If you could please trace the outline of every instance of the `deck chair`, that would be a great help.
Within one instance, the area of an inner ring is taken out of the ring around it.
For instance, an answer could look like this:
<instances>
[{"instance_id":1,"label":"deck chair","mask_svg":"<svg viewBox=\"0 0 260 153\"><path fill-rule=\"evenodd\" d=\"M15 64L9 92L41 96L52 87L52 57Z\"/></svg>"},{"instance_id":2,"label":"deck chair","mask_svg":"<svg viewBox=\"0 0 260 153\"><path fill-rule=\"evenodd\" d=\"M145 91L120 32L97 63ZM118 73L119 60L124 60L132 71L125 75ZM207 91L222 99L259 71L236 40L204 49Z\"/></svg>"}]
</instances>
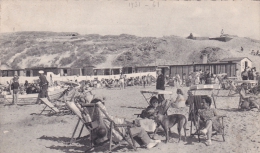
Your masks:
<instances>
[{"instance_id":1,"label":"deck chair","mask_svg":"<svg viewBox=\"0 0 260 153\"><path fill-rule=\"evenodd\" d=\"M134 126L133 124L117 124L114 120L109 117L104 109L100 108L97 104L91 104L80 104L82 109L86 108L89 113L91 120L90 119L87 123L85 119L84 121L81 116L83 112L82 112L81 108L74 112L76 113L79 118L78 124L81 120L84 123L90 131L90 135L91 143L90 148L85 152L87 152L100 146L101 146L106 143L109 142L109 150L106 152L110 152L116 148L120 146L125 142L135 150L136 150L135 141L134 143L133 137L134 137L131 133L130 128ZM97 125L101 122L97 120L101 117L99 116L105 116L100 119L106 120L109 125L106 126L108 130L107 136L108 138L107 140L99 144L95 145L92 144L96 141L95 135L95 131L99 125ZM126 131L127 135L124 135L120 129L122 129L122 128ZM75 131L78 126L79 125L77 124L74 130ZM73 138L75 133L74 131L73 134L72 138Z\"/></svg>"},{"instance_id":2,"label":"deck chair","mask_svg":"<svg viewBox=\"0 0 260 153\"><path fill-rule=\"evenodd\" d=\"M92 131L91 130L95 128L95 122L91 122L91 118L90 118L89 114L87 114L83 115L82 112L83 111L82 108L78 108L81 107L74 102L72 101L67 101L66 104L71 111L78 117L78 122L77 122L70 140L69 144L71 144L79 140L80 138L84 127L88 128L86 129L90 132L90 136ZM75 135L77 130L78 130L80 121L82 124L82 128L81 126L79 134L77 138L74 138ZM91 144L92 146L92 141Z\"/></svg>"},{"instance_id":3,"label":"deck chair","mask_svg":"<svg viewBox=\"0 0 260 153\"><path fill-rule=\"evenodd\" d=\"M44 115L56 114L62 112L57 108L46 98L40 98L40 99L45 105L44 109L43 109L39 115L43 114L43 112L47 112L48 113Z\"/></svg>"},{"instance_id":4,"label":"deck chair","mask_svg":"<svg viewBox=\"0 0 260 153\"><path fill-rule=\"evenodd\" d=\"M207 95L202 95L198 96L192 96L193 98L191 99L194 99L190 101L189 116L188 121L191 121L190 130L190 136L196 136L197 134L198 138L198 139L200 143L200 135L201 135L199 131L200 130L201 130L200 128L195 125L198 125L199 120L198 122L197 118L198 120L198 110L201 109L201 103L203 98L208 97ZM225 141L224 132L224 127L223 118L227 116L218 116L221 120L222 127L223 129L223 133L217 133L215 130L215 133L212 133L212 136L217 135L222 135L223 141ZM193 131L192 125L194 125L196 129L195 133L193 133L192 129Z\"/></svg>"},{"instance_id":5,"label":"deck chair","mask_svg":"<svg viewBox=\"0 0 260 153\"><path fill-rule=\"evenodd\" d=\"M241 89L241 87L242 86L238 85L233 84L233 86L231 81L228 81L229 87L230 88L229 91L228 96L232 96L236 94L240 94L239 93ZM232 95L231 92L234 91L234 92Z\"/></svg>"}]
</instances>

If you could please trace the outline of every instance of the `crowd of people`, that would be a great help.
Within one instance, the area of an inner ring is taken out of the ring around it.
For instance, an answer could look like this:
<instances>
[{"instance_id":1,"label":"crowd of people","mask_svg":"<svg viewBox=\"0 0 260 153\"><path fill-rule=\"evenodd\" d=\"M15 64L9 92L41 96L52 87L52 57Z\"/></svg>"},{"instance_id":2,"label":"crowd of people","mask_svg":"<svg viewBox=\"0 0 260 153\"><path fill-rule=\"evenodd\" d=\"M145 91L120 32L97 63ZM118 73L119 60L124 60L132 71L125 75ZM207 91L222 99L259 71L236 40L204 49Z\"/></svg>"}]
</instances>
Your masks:
<instances>
[{"instance_id":1,"label":"crowd of people","mask_svg":"<svg viewBox=\"0 0 260 153\"><path fill-rule=\"evenodd\" d=\"M82 83L89 86L89 87L100 88L117 88L124 89L128 86L143 86L144 88L147 86L151 86L152 83L155 82L155 78L151 75L150 74L134 77L129 77L128 79L127 75L120 73L118 80L116 77L108 79L101 78L100 81L98 78L94 78L94 80L86 80L79 82Z\"/></svg>"},{"instance_id":2,"label":"crowd of people","mask_svg":"<svg viewBox=\"0 0 260 153\"><path fill-rule=\"evenodd\" d=\"M188 75L185 73L182 74L182 79L178 73L175 74L175 76L170 76L172 77L166 76L166 81L168 85L173 86L179 87L184 86L188 87L192 85L203 84L210 84L219 83L220 75L217 75L210 72L209 69L206 69L206 71L204 71L200 69L201 70L196 70L192 72L191 71Z\"/></svg>"}]
</instances>

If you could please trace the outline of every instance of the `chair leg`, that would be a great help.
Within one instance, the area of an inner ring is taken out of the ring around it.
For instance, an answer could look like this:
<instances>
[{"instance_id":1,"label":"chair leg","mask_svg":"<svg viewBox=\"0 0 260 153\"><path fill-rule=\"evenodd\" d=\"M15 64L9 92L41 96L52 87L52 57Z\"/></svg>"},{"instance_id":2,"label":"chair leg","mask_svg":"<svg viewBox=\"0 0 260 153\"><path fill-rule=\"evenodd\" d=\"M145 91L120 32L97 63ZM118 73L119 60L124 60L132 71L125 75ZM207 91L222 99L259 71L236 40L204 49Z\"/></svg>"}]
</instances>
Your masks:
<instances>
[{"instance_id":1,"label":"chair leg","mask_svg":"<svg viewBox=\"0 0 260 153\"><path fill-rule=\"evenodd\" d=\"M39 115L40 115L44 112L47 107L47 105L46 105Z\"/></svg>"},{"instance_id":2,"label":"chair leg","mask_svg":"<svg viewBox=\"0 0 260 153\"><path fill-rule=\"evenodd\" d=\"M110 126L110 136L109 140L110 138L109 143L109 150L111 153L112 141L112 133L113 127L113 123L111 121Z\"/></svg>"},{"instance_id":3,"label":"chair leg","mask_svg":"<svg viewBox=\"0 0 260 153\"><path fill-rule=\"evenodd\" d=\"M84 123L81 128L80 132L78 136L78 139L81 135L84 127Z\"/></svg>"},{"instance_id":4,"label":"chair leg","mask_svg":"<svg viewBox=\"0 0 260 153\"><path fill-rule=\"evenodd\" d=\"M225 137L224 136L225 132L224 128L225 130L224 125L223 119L224 120L222 116L222 123L223 129L222 133L223 131L222 136L224 143L225 141Z\"/></svg>"},{"instance_id":5,"label":"chair leg","mask_svg":"<svg viewBox=\"0 0 260 153\"><path fill-rule=\"evenodd\" d=\"M81 119L79 119L76 125L71 138L70 143L71 145L73 142L74 136L78 127L80 120Z\"/></svg>"},{"instance_id":6,"label":"chair leg","mask_svg":"<svg viewBox=\"0 0 260 153\"><path fill-rule=\"evenodd\" d=\"M191 120L190 132L190 137L192 134L192 122Z\"/></svg>"},{"instance_id":7,"label":"chair leg","mask_svg":"<svg viewBox=\"0 0 260 153\"><path fill-rule=\"evenodd\" d=\"M135 142L132 135L130 128L129 127L127 128L131 139L133 146L133 148L136 152L136 147Z\"/></svg>"}]
</instances>

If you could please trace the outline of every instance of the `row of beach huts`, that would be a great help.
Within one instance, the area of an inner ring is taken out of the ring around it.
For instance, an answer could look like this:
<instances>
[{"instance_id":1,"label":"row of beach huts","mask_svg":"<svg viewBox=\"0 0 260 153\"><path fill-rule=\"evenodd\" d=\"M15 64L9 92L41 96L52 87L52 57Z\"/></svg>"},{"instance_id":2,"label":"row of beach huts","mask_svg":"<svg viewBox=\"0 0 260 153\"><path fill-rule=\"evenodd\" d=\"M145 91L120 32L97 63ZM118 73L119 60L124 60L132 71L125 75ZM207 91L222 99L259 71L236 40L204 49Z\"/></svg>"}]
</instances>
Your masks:
<instances>
[{"instance_id":1,"label":"row of beach huts","mask_svg":"<svg viewBox=\"0 0 260 153\"><path fill-rule=\"evenodd\" d=\"M112 75L116 75L121 73L126 74L138 73L149 72L155 72L157 68L161 68L164 75L170 76L174 76L178 73L181 77L185 74L187 75L191 72L198 70L206 71L207 70L214 74L227 73L228 78L236 75L236 70L243 71L247 67L252 67L253 65L252 61L246 57L241 57L237 58L227 58L223 59L216 63L202 63L198 64L176 65L149 65L145 66L123 67L113 67L109 68L89 66L84 67L80 68L66 67L37 67L21 69L2 69L0 73L2 77L11 77L15 75L29 77L34 77L39 75L37 71L42 70L46 73L51 72L57 75L64 76L89 76Z\"/></svg>"}]
</instances>

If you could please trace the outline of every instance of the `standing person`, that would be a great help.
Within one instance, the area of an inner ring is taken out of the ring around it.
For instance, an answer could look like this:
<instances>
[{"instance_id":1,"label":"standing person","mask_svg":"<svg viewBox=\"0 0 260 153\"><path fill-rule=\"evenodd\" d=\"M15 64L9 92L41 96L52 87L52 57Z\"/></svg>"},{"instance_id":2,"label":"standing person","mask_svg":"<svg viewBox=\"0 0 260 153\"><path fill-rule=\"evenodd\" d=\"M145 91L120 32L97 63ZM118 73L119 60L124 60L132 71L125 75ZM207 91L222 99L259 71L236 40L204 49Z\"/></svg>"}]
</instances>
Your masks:
<instances>
[{"instance_id":1,"label":"standing person","mask_svg":"<svg viewBox=\"0 0 260 153\"><path fill-rule=\"evenodd\" d=\"M176 73L175 80L176 78L176 86L178 89L181 85L181 80L180 75Z\"/></svg>"},{"instance_id":2,"label":"standing person","mask_svg":"<svg viewBox=\"0 0 260 153\"><path fill-rule=\"evenodd\" d=\"M144 76L146 75L142 76L142 82L144 89L146 85L146 76Z\"/></svg>"},{"instance_id":3,"label":"standing person","mask_svg":"<svg viewBox=\"0 0 260 153\"><path fill-rule=\"evenodd\" d=\"M50 101L51 101L48 95L48 82L46 78L43 73L45 72L41 70L42 71L39 71L40 76L39 77L40 81L39 86L40 86L40 90L37 101L36 100L36 104L40 104L39 100L41 99L39 98L46 98Z\"/></svg>"},{"instance_id":4,"label":"standing person","mask_svg":"<svg viewBox=\"0 0 260 153\"><path fill-rule=\"evenodd\" d=\"M165 79L163 73L162 75L162 70L161 69L157 69L157 74L158 74L156 82L156 89L159 90L165 90ZM165 100L164 95L162 94L158 94L158 95L159 102L163 102L161 101Z\"/></svg>"},{"instance_id":5,"label":"standing person","mask_svg":"<svg viewBox=\"0 0 260 153\"><path fill-rule=\"evenodd\" d=\"M242 80L239 70L240 69L236 69L236 74L237 80Z\"/></svg>"},{"instance_id":6,"label":"standing person","mask_svg":"<svg viewBox=\"0 0 260 153\"><path fill-rule=\"evenodd\" d=\"M122 72L121 72L119 80L120 90L123 89L124 89L124 76Z\"/></svg>"},{"instance_id":7,"label":"standing person","mask_svg":"<svg viewBox=\"0 0 260 153\"><path fill-rule=\"evenodd\" d=\"M256 75L257 77L256 72L256 67L255 67L251 69L253 74L253 80L256 80Z\"/></svg>"},{"instance_id":8,"label":"standing person","mask_svg":"<svg viewBox=\"0 0 260 153\"><path fill-rule=\"evenodd\" d=\"M124 75L124 90L126 87L128 82L127 75Z\"/></svg>"},{"instance_id":9,"label":"standing person","mask_svg":"<svg viewBox=\"0 0 260 153\"><path fill-rule=\"evenodd\" d=\"M147 81L147 85L151 86L151 78L150 74L147 74L147 78L146 76Z\"/></svg>"},{"instance_id":10,"label":"standing person","mask_svg":"<svg viewBox=\"0 0 260 153\"><path fill-rule=\"evenodd\" d=\"M28 81L26 80L25 79L25 84L24 85L26 89L27 89L27 88L29 85Z\"/></svg>"},{"instance_id":11,"label":"standing person","mask_svg":"<svg viewBox=\"0 0 260 153\"><path fill-rule=\"evenodd\" d=\"M183 73L182 85L184 86L188 86L186 84L186 78L187 80L186 75L186 73Z\"/></svg>"},{"instance_id":12,"label":"standing person","mask_svg":"<svg viewBox=\"0 0 260 153\"><path fill-rule=\"evenodd\" d=\"M248 80L248 73L246 67L243 72L241 74L242 80Z\"/></svg>"},{"instance_id":13,"label":"standing person","mask_svg":"<svg viewBox=\"0 0 260 153\"><path fill-rule=\"evenodd\" d=\"M50 74L50 85L53 86L52 74Z\"/></svg>"},{"instance_id":14,"label":"standing person","mask_svg":"<svg viewBox=\"0 0 260 153\"><path fill-rule=\"evenodd\" d=\"M248 72L248 79L250 80L254 80L253 69L250 69Z\"/></svg>"},{"instance_id":15,"label":"standing person","mask_svg":"<svg viewBox=\"0 0 260 153\"><path fill-rule=\"evenodd\" d=\"M18 100L18 93L20 85L19 84L18 77L16 74L15 77L14 76L13 81L11 85L11 89L13 92L13 99L12 103L13 105L17 104Z\"/></svg>"}]
</instances>

